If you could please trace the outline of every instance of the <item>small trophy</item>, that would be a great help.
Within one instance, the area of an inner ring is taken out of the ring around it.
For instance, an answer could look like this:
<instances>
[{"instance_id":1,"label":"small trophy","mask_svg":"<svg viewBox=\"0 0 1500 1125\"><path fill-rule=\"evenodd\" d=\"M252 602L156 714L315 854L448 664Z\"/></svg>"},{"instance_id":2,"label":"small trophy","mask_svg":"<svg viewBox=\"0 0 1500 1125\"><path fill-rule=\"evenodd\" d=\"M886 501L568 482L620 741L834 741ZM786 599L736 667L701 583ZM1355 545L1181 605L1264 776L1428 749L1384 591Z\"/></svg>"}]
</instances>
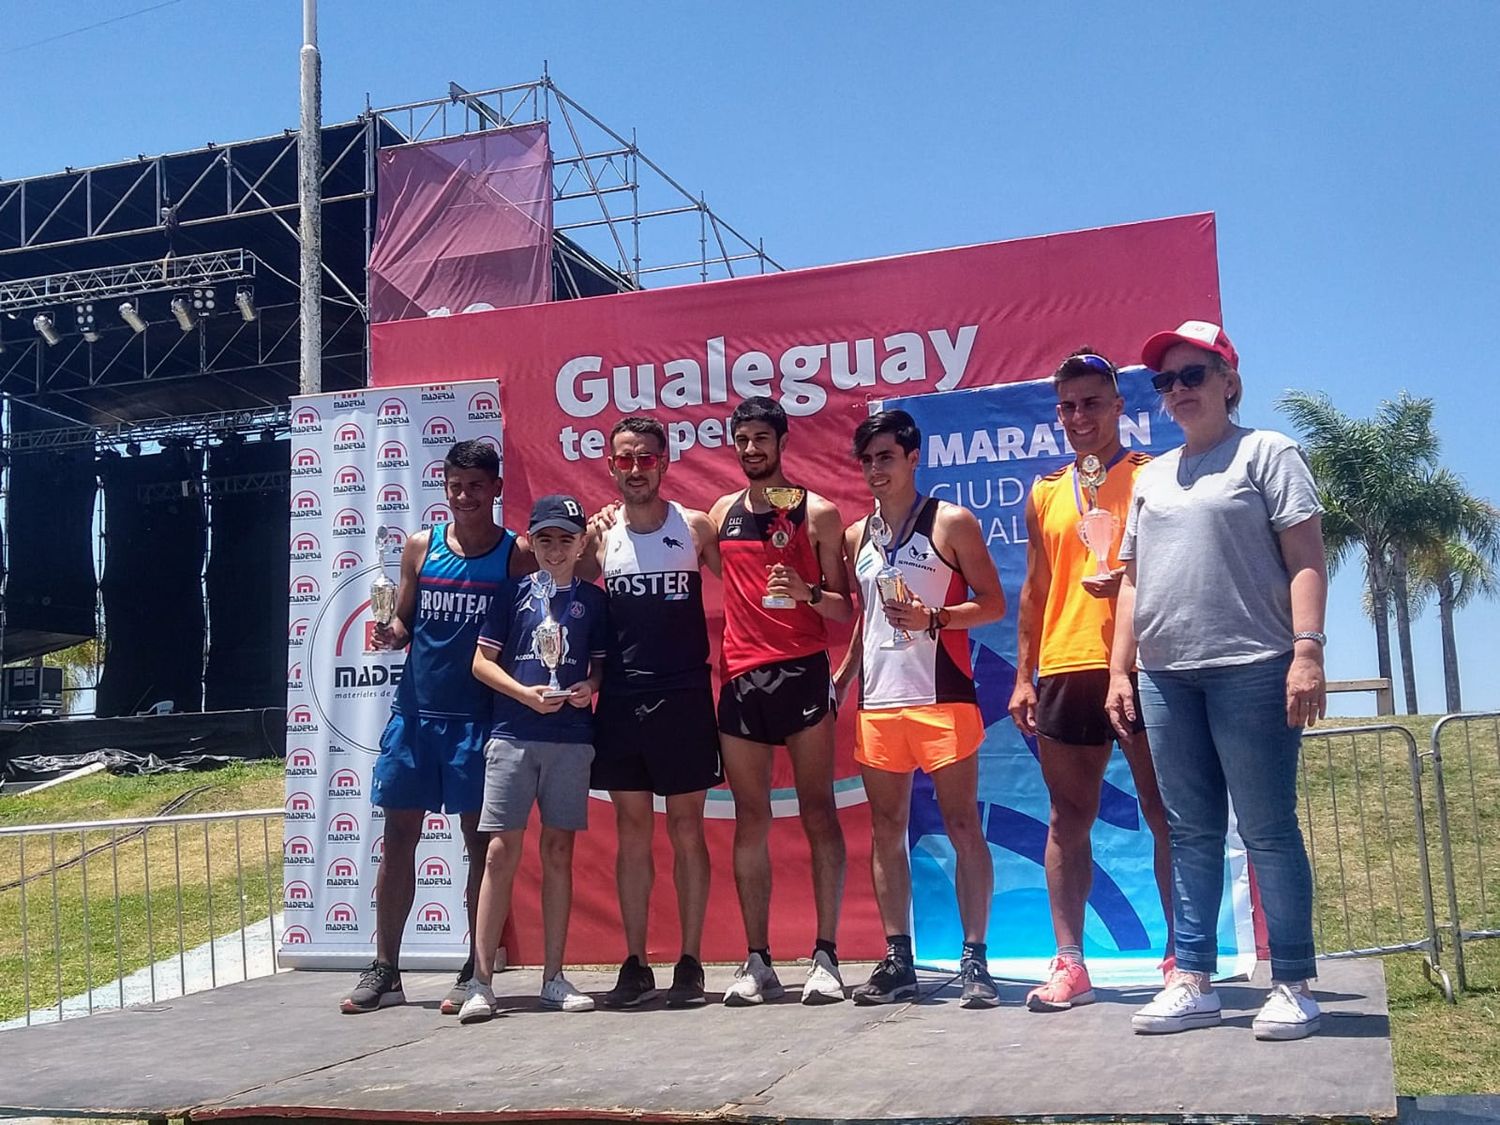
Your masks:
<instances>
[{"instance_id":1,"label":"small trophy","mask_svg":"<svg viewBox=\"0 0 1500 1125\"><path fill-rule=\"evenodd\" d=\"M894 538L889 524L885 521L877 503L877 508L869 521L869 532L871 540L881 552L883 564L875 579L879 595L883 603L911 605L912 599L902 571L894 565L887 552ZM911 646L916 638L905 628L895 627L891 638L881 643L880 648L884 650L900 650Z\"/></svg>"},{"instance_id":2,"label":"small trophy","mask_svg":"<svg viewBox=\"0 0 1500 1125\"><path fill-rule=\"evenodd\" d=\"M1083 513L1078 525L1080 537L1096 561L1097 574L1104 577L1110 575L1109 555L1118 527L1117 517L1099 507L1098 492L1107 479L1107 471L1097 455L1089 454L1084 457L1076 472L1088 500L1088 508Z\"/></svg>"},{"instance_id":3,"label":"small trophy","mask_svg":"<svg viewBox=\"0 0 1500 1125\"><path fill-rule=\"evenodd\" d=\"M377 538L377 551L380 567L370 586L370 603L372 616L379 626L387 629L396 617L398 588L397 583L390 579L386 570L386 555L392 542L399 542L399 537L389 535L383 527Z\"/></svg>"},{"instance_id":4,"label":"small trophy","mask_svg":"<svg viewBox=\"0 0 1500 1125\"><path fill-rule=\"evenodd\" d=\"M545 570L539 570L531 576L533 595L540 599L545 615L544 620L534 629L532 644L533 653L549 671L549 682L542 694L544 699L555 699L569 696L571 691L562 687L558 679L557 670L563 656L563 637L561 625L552 617L551 601L557 590L556 580Z\"/></svg>"},{"instance_id":5,"label":"small trophy","mask_svg":"<svg viewBox=\"0 0 1500 1125\"><path fill-rule=\"evenodd\" d=\"M785 486L770 486L764 489L767 501L778 513L772 522L770 540L779 564L784 565L786 561L785 552L790 543L793 530L788 514L804 500L805 489ZM762 597L762 607L769 609L788 610L796 608L796 600L787 595L774 595L768 594Z\"/></svg>"}]
</instances>

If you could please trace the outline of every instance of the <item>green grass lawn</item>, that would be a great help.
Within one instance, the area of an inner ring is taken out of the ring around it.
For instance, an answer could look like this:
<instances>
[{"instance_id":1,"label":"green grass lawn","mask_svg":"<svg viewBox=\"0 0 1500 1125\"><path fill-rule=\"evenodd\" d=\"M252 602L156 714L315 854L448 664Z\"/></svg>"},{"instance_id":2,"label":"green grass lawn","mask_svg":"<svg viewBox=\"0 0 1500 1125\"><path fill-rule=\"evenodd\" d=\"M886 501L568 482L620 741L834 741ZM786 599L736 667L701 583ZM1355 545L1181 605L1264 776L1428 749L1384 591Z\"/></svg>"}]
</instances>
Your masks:
<instances>
[{"instance_id":1,"label":"green grass lawn","mask_svg":"<svg viewBox=\"0 0 1500 1125\"><path fill-rule=\"evenodd\" d=\"M149 835L104 831L69 831L25 837L0 837L0 1019L14 1018L30 1008L45 1007L267 916L276 905L281 891L281 824L279 819L197 823L151 829ZM0 796L0 826L151 817L181 797L174 814L277 808L282 804L282 762L235 764L215 771L135 777L96 775L34 795Z\"/></svg>"}]
</instances>

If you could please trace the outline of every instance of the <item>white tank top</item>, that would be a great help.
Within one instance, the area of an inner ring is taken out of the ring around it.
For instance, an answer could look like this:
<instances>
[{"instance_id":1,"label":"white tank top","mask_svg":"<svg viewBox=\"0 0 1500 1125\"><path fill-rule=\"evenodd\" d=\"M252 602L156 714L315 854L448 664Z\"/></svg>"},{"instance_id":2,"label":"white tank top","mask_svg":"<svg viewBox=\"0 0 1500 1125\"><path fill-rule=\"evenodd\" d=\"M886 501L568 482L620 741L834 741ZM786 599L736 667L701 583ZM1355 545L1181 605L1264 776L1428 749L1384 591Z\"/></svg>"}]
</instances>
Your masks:
<instances>
[{"instance_id":1,"label":"white tank top","mask_svg":"<svg viewBox=\"0 0 1500 1125\"><path fill-rule=\"evenodd\" d=\"M867 520L855 562L863 610L860 709L876 710L954 702L977 703L967 630L945 629L934 640L924 631L913 631L916 641L906 649L894 650L879 647L893 638L895 630L884 614L875 578L886 561L880 549L870 540ZM935 609L967 600L969 590L960 573L939 554L931 539L939 501L928 497L905 540L892 546L895 564L903 573L907 586L924 605Z\"/></svg>"}]
</instances>

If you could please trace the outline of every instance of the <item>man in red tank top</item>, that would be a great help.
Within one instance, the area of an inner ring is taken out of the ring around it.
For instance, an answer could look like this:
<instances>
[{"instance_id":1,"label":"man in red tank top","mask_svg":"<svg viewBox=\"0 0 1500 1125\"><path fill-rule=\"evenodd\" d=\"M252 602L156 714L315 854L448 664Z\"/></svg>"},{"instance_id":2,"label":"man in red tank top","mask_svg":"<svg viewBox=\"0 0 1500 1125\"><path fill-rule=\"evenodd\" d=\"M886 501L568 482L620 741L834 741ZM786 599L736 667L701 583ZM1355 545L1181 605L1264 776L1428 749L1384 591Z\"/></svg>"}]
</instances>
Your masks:
<instances>
[{"instance_id":1,"label":"man in red tank top","mask_svg":"<svg viewBox=\"0 0 1500 1125\"><path fill-rule=\"evenodd\" d=\"M723 585L722 682L718 713L724 771L736 804L735 878L747 935L748 957L725 996L727 1006L750 1006L783 994L769 951L771 768L775 745L785 745L792 760L800 816L810 847L818 931L812 967L802 993L802 1003L827 1003L845 1000L834 939L847 860L833 792L835 720L825 620L847 621L851 608L842 553L842 519L833 503L786 480L781 459L787 440L787 418L781 406L769 397L755 396L741 402L730 418L730 432L749 488L719 498L710 514L719 538Z\"/></svg>"}]
</instances>

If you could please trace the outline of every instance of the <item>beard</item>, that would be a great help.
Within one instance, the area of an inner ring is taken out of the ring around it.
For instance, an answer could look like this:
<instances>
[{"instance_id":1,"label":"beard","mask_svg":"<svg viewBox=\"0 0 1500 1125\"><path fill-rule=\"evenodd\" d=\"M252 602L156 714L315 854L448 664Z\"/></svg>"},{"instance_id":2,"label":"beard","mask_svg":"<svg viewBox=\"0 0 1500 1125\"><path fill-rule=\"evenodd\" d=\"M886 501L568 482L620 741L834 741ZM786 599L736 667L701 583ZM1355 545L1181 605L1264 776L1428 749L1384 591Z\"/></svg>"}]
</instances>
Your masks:
<instances>
[{"instance_id":1,"label":"beard","mask_svg":"<svg viewBox=\"0 0 1500 1125\"><path fill-rule=\"evenodd\" d=\"M743 472L747 480L754 482L765 480L779 472L780 465L779 458L767 459L767 460L759 466L751 466L741 462Z\"/></svg>"}]
</instances>

